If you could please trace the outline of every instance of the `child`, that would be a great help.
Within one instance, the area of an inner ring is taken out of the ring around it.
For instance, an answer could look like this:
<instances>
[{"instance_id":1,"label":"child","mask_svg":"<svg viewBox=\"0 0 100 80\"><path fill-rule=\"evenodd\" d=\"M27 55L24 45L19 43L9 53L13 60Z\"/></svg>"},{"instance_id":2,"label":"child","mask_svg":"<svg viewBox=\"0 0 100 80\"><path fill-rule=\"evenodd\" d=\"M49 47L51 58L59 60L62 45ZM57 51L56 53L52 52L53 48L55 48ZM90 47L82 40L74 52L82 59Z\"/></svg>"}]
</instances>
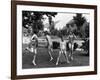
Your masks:
<instances>
[{"instance_id":1,"label":"child","mask_svg":"<svg viewBox=\"0 0 100 80\"><path fill-rule=\"evenodd\" d=\"M67 63L69 63L68 56L66 50L66 41L64 41L63 37L61 37L60 48L59 54L57 60L56 64L57 66L61 55L61 54L65 54L64 55L67 61Z\"/></svg>"},{"instance_id":2,"label":"child","mask_svg":"<svg viewBox=\"0 0 100 80\"><path fill-rule=\"evenodd\" d=\"M51 52L53 52L52 47L52 41L50 36L48 32L46 34L47 46L50 57L50 61L54 60L53 59Z\"/></svg>"},{"instance_id":3,"label":"child","mask_svg":"<svg viewBox=\"0 0 100 80\"><path fill-rule=\"evenodd\" d=\"M36 65L35 60L36 60L37 50L38 42L38 38L36 34L34 33L31 39L31 43L28 45L30 46L25 49L28 50L32 53L34 53L33 59L32 63L35 65Z\"/></svg>"},{"instance_id":4,"label":"child","mask_svg":"<svg viewBox=\"0 0 100 80\"><path fill-rule=\"evenodd\" d=\"M71 31L68 37L69 39L69 40L68 44L70 52L69 51L69 56L71 60L73 60L73 56L74 44L74 40L76 37Z\"/></svg>"}]
</instances>

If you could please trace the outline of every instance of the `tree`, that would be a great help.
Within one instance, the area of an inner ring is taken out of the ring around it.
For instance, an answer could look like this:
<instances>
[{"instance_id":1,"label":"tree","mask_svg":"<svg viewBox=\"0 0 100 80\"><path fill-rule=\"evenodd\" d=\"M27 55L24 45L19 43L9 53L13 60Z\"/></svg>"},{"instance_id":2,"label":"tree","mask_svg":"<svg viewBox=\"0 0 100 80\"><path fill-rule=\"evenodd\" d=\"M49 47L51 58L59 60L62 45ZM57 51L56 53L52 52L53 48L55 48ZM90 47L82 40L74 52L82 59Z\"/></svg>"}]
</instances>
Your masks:
<instances>
[{"instance_id":1,"label":"tree","mask_svg":"<svg viewBox=\"0 0 100 80\"><path fill-rule=\"evenodd\" d=\"M43 18L44 20L43 15L46 15L49 19L49 23L51 26L52 19L52 15L54 18L56 14L57 16L57 13L55 12L45 12L31 11L24 11L22 12L23 20L22 18L23 27L27 28L26 25L26 24L32 26L33 32L36 31L38 34L39 30L43 30L44 25L43 27L43 20L42 22Z\"/></svg>"},{"instance_id":2,"label":"tree","mask_svg":"<svg viewBox=\"0 0 100 80\"><path fill-rule=\"evenodd\" d=\"M84 16L83 18L81 13L77 13L76 16L73 17L74 20L76 25L77 25L78 29L80 29L82 25L83 25L86 20Z\"/></svg>"},{"instance_id":3,"label":"tree","mask_svg":"<svg viewBox=\"0 0 100 80\"><path fill-rule=\"evenodd\" d=\"M84 16L83 18L81 13L77 13L76 16L73 17L73 21L74 20L77 27L77 31L75 31L75 34L77 34L81 37L84 37L85 36L85 32L82 30L85 30L86 26L85 28L86 24L85 26L84 23L87 22ZM85 29L82 29L83 28Z\"/></svg>"},{"instance_id":4,"label":"tree","mask_svg":"<svg viewBox=\"0 0 100 80\"><path fill-rule=\"evenodd\" d=\"M85 37L88 38L89 36L89 23L87 23L87 25L85 29L85 35L86 33Z\"/></svg>"}]
</instances>

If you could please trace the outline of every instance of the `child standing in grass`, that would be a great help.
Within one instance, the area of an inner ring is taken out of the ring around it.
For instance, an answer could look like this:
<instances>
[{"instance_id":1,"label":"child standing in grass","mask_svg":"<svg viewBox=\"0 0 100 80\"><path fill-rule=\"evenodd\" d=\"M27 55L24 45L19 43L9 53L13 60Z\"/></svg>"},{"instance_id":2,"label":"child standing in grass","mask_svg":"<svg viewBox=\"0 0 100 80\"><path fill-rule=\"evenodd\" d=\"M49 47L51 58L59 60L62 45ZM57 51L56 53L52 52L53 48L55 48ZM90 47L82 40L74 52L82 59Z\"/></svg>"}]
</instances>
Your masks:
<instances>
[{"instance_id":1,"label":"child standing in grass","mask_svg":"<svg viewBox=\"0 0 100 80\"><path fill-rule=\"evenodd\" d=\"M68 43L69 49L69 57L72 61L73 60L73 56L74 44L74 40L76 37L71 31L68 37L69 41Z\"/></svg>"},{"instance_id":2,"label":"child standing in grass","mask_svg":"<svg viewBox=\"0 0 100 80\"><path fill-rule=\"evenodd\" d=\"M61 54L65 54L64 55L66 59L67 63L69 63L67 51L66 53L66 40L65 42L62 36L61 38L60 45L60 49L58 57L56 63L57 66L59 61L59 60L61 56Z\"/></svg>"}]
</instances>

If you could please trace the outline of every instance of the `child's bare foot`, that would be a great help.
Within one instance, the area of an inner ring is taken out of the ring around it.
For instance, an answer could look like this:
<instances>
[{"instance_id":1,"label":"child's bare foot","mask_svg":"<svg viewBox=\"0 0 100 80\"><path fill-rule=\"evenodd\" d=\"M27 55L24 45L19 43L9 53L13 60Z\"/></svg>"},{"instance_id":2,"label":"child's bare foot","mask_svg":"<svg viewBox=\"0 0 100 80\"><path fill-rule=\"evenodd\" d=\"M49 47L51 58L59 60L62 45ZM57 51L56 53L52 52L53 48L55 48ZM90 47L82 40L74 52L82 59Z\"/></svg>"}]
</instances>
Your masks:
<instances>
[{"instance_id":1,"label":"child's bare foot","mask_svg":"<svg viewBox=\"0 0 100 80\"><path fill-rule=\"evenodd\" d=\"M34 65L35 67L36 65L36 64L33 60L32 62Z\"/></svg>"},{"instance_id":2,"label":"child's bare foot","mask_svg":"<svg viewBox=\"0 0 100 80\"><path fill-rule=\"evenodd\" d=\"M56 62L56 65L58 65L58 62Z\"/></svg>"},{"instance_id":3,"label":"child's bare foot","mask_svg":"<svg viewBox=\"0 0 100 80\"><path fill-rule=\"evenodd\" d=\"M70 63L69 59L68 61L67 59L67 63Z\"/></svg>"},{"instance_id":4,"label":"child's bare foot","mask_svg":"<svg viewBox=\"0 0 100 80\"><path fill-rule=\"evenodd\" d=\"M73 60L73 57L71 55L71 60Z\"/></svg>"},{"instance_id":5,"label":"child's bare foot","mask_svg":"<svg viewBox=\"0 0 100 80\"><path fill-rule=\"evenodd\" d=\"M51 57L50 61L54 60L53 59L53 57Z\"/></svg>"}]
</instances>

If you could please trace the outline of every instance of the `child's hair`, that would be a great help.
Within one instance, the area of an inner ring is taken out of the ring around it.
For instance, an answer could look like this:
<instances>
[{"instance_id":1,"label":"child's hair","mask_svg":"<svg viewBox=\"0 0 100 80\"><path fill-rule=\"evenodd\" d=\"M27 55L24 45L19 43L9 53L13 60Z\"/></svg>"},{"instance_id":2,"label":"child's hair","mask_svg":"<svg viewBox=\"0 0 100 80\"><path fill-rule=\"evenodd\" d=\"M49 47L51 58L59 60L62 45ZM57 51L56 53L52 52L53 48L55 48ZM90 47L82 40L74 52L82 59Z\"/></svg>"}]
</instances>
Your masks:
<instances>
[{"instance_id":1,"label":"child's hair","mask_svg":"<svg viewBox=\"0 0 100 80\"><path fill-rule=\"evenodd\" d=\"M61 35L60 39L61 37L61 41L64 41L63 37Z\"/></svg>"},{"instance_id":2,"label":"child's hair","mask_svg":"<svg viewBox=\"0 0 100 80\"><path fill-rule=\"evenodd\" d=\"M37 31L34 31L33 34L37 34Z\"/></svg>"},{"instance_id":3,"label":"child's hair","mask_svg":"<svg viewBox=\"0 0 100 80\"><path fill-rule=\"evenodd\" d=\"M45 31L44 34L46 35L50 35L51 33L47 31Z\"/></svg>"}]
</instances>

